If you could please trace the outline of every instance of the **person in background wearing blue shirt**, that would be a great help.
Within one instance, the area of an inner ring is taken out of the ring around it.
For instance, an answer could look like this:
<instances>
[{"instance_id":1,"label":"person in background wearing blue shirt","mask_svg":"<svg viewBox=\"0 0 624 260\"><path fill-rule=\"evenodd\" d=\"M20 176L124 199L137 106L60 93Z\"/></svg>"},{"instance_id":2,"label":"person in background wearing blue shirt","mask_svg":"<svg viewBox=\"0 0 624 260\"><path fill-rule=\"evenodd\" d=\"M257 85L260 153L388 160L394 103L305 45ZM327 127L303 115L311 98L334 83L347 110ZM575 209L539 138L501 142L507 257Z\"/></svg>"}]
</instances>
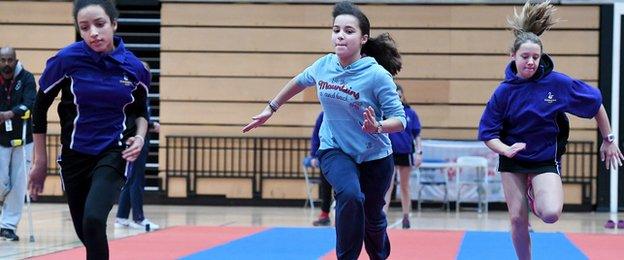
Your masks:
<instances>
[{"instance_id":1,"label":"person in background wearing blue shirt","mask_svg":"<svg viewBox=\"0 0 624 260\"><path fill-rule=\"evenodd\" d=\"M73 14L77 28L83 40L66 46L48 60L39 82L40 86L33 111L34 161L29 187L34 200L42 192L47 170L46 134L47 126L47 111L57 95L61 92L61 100L58 106L61 128L61 154L58 159L62 181L76 233L86 248L87 259L109 259L109 252L106 233L107 218L128 171L131 162L138 157L143 146L147 127L147 105L146 101L150 80L149 72L137 57L125 48L122 39L113 35L117 27L118 12L109 0L79 0L74 2ZM126 121L127 117L136 119L129 126Z\"/></svg>"},{"instance_id":2,"label":"person in background wearing blue shirt","mask_svg":"<svg viewBox=\"0 0 624 260\"><path fill-rule=\"evenodd\" d=\"M132 163L131 172L119 196L118 207L114 226L117 228L125 228L129 227L135 229L148 231L158 229L161 227L145 217L143 209L143 195L145 187L145 169L147 159L149 152L149 133L145 137L145 143L138 158ZM160 128L160 123L148 119L148 131L158 133ZM142 62L148 71L150 70L149 63ZM129 220L130 211L132 210L133 219ZM146 99L149 113L149 99ZM128 119L132 121L136 119L132 118Z\"/></svg>"},{"instance_id":3,"label":"person in background wearing blue shirt","mask_svg":"<svg viewBox=\"0 0 624 260\"><path fill-rule=\"evenodd\" d=\"M512 240L518 259L531 259L531 245L528 227L528 207L532 208L535 215L546 223L555 223L561 215L563 204L563 191L560 173L560 161L565 141L563 137L567 136L565 120L561 120L563 114L568 113L584 118L594 118L604 139L600 149L600 156L607 168L621 166L621 161L624 157L614 140L607 114L601 103L602 99L599 90L583 82L553 70L554 65L550 57L545 53L539 36L557 22L552 18L555 8L548 2L532 5L528 1L519 13L515 12L508 20L515 37L511 50L511 61L505 70L505 79L495 91L487 104L479 125L479 138L491 149L499 154L499 169L501 173L505 197L510 216Z\"/></svg>"},{"instance_id":4,"label":"person in background wearing blue shirt","mask_svg":"<svg viewBox=\"0 0 624 260\"><path fill-rule=\"evenodd\" d=\"M402 222L402 229L410 229L409 215L411 208L410 181L409 183L413 166L419 167L422 161L422 153L420 133L421 127L419 119L415 111L409 105L406 101L403 88L397 84L397 91L401 99L406 116L407 124L405 130L401 132L391 133L389 135L392 145L393 155L395 166L395 173L392 177L390 187L385 197L386 204L383 211L387 212L393 190L393 183L397 172L399 173L401 194L401 201L403 217Z\"/></svg>"},{"instance_id":5,"label":"person in background wearing blue shirt","mask_svg":"<svg viewBox=\"0 0 624 260\"><path fill-rule=\"evenodd\" d=\"M329 216L331 206L332 198L332 190L331 186L321 171L320 178L319 188L321 203L321 212L318 219L313 222L313 226L328 226L331 224L331 220ZM321 112L317 118L315 124L311 138L310 154L308 158L309 162L305 163L311 167L319 167L319 163L318 159L317 154L320 144L319 132L323 119L323 112Z\"/></svg>"},{"instance_id":6,"label":"person in background wearing blue shirt","mask_svg":"<svg viewBox=\"0 0 624 260\"><path fill-rule=\"evenodd\" d=\"M285 85L262 112L252 118L252 122L243 128L244 133L263 124L277 111L279 107L308 86L316 86L317 94L324 112L324 116L319 135L321 144L317 154L320 161L320 168L335 192L336 206L336 250L338 259L358 259L363 242L370 259L386 259L390 253L390 244L386 231L387 223L383 207L385 203L384 196L389 186L394 167L391 144L387 133L403 131L405 124L405 115L392 77L402 68L400 56L391 37L386 33L370 38L370 24L367 17L354 5L348 2L338 2L333 9L332 41L335 52L322 57Z\"/></svg>"}]
</instances>

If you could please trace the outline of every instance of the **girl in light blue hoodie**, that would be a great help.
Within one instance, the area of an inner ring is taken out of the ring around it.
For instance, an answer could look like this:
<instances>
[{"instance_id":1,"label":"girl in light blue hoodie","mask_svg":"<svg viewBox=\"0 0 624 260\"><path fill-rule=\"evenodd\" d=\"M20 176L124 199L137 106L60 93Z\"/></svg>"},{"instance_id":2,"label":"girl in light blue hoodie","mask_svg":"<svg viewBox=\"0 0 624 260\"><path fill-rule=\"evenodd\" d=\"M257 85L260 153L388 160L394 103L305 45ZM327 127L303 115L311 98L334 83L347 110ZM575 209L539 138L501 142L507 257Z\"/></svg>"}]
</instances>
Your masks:
<instances>
[{"instance_id":1,"label":"girl in light blue hoodie","mask_svg":"<svg viewBox=\"0 0 624 260\"><path fill-rule=\"evenodd\" d=\"M390 243L386 233L387 221L382 209L385 203L384 195L389 186L393 171L392 147L387 133L402 131L406 124L405 114L392 77L401 69L401 59L392 39L387 33L374 38L370 38L370 24L367 17L353 4L345 2L335 4L333 12L332 41L336 52L322 57L285 85L262 112L252 118L252 122L243 128L245 132L264 124L282 104L309 86L315 86L324 112L324 118L319 132L320 146L317 154L323 174L335 190L336 208L336 251L339 259L358 259L363 242L370 259L386 259L390 253Z\"/></svg>"}]
</instances>

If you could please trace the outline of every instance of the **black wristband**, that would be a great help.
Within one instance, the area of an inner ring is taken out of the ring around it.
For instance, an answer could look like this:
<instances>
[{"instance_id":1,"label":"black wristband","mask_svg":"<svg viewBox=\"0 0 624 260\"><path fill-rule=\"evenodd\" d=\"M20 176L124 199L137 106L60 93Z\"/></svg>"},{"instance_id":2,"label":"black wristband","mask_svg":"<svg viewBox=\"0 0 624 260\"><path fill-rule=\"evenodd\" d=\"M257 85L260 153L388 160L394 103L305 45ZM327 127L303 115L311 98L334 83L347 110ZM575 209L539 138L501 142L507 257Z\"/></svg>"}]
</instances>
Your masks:
<instances>
[{"instance_id":1,"label":"black wristband","mask_svg":"<svg viewBox=\"0 0 624 260\"><path fill-rule=\"evenodd\" d=\"M271 99L268 103L268 105L272 112L276 112L278 108L279 107L276 107L273 103Z\"/></svg>"}]
</instances>

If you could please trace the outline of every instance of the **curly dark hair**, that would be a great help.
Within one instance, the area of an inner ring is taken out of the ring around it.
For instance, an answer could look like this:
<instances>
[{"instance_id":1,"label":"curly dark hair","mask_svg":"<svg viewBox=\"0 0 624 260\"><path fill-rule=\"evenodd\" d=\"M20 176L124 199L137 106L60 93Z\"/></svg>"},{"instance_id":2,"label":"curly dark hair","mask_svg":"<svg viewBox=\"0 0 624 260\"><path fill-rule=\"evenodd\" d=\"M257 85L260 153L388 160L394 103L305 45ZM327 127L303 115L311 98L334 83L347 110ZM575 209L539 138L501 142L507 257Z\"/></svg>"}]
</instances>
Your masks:
<instances>
[{"instance_id":1,"label":"curly dark hair","mask_svg":"<svg viewBox=\"0 0 624 260\"><path fill-rule=\"evenodd\" d=\"M74 22L77 23L77 16L78 12L84 8L92 5L96 5L101 7L109 17L111 22L115 21L119 17L119 13L115 6L114 1L110 0L75 0L73 6L73 12Z\"/></svg>"}]
</instances>

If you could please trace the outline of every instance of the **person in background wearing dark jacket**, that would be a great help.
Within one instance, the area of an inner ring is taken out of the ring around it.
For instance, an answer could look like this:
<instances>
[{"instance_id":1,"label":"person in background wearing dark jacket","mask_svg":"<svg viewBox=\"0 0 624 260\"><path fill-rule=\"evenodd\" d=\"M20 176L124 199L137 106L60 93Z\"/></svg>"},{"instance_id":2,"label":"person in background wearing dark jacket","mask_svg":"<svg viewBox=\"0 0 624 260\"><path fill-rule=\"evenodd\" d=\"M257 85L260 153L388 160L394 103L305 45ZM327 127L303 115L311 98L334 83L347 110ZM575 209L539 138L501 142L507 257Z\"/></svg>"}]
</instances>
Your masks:
<instances>
[{"instance_id":1,"label":"person in background wearing dark jacket","mask_svg":"<svg viewBox=\"0 0 624 260\"><path fill-rule=\"evenodd\" d=\"M409 215L411 208L410 183L409 182L413 166L418 167L422 162L422 150L420 134L421 128L419 119L415 111L407 104L403 89L398 83L397 85L397 92L401 98L406 116L407 124L404 131L395 133L390 133L389 135L392 145L393 155L395 167L395 173L391 181L391 185L385 196L386 202L384 210L387 212L394 186L394 181L396 177L396 172L399 173L400 182L402 213L403 213L402 226L403 229L410 229Z\"/></svg>"},{"instance_id":2,"label":"person in background wearing dark jacket","mask_svg":"<svg viewBox=\"0 0 624 260\"><path fill-rule=\"evenodd\" d=\"M505 79L495 91L487 104L479 125L479 137L490 149L499 154L499 168L511 223L511 235L516 254L519 260L531 259L531 244L528 227L528 207L540 219L546 223L555 223L561 216L564 196L560 173L562 135L567 135L558 124L562 113L568 113L585 118L595 118L603 139L600 149L600 156L607 168L621 166L624 157L615 141L599 90L582 81L553 70L554 66L552 60L545 52L539 36L557 22L552 18L555 8L548 2L532 5L528 1L519 13L515 12L508 20L515 37L510 53L512 60L505 70Z\"/></svg>"},{"instance_id":3,"label":"person in background wearing dark jacket","mask_svg":"<svg viewBox=\"0 0 624 260\"><path fill-rule=\"evenodd\" d=\"M321 203L321 212L318 219L313 222L313 226L328 226L331 224L331 220L329 216L332 199L332 188L322 172L320 174L320 181L319 188ZM311 143L309 161L309 166L315 167L319 167L319 163L318 158L316 154L320 145L319 132L320 127L323 121L323 112L321 112L316 120L315 125L311 139Z\"/></svg>"},{"instance_id":4,"label":"person in background wearing dark jacket","mask_svg":"<svg viewBox=\"0 0 624 260\"><path fill-rule=\"evenodd\" d=\"M2 47L0 51L0 168L0 204L2 204L2 212L0 218L0 236L4 239L10 241L18 241L19 239L15 232L21 217L26 191L26 173L28 169L24 169L26 159L26 167L30 166L32 146L32 127L31 120L27 119L27 128L25 144L22 135L23 122L21 118L33 106L36 93L36 84L33 74L25 70L16 56L15 50L11 47Z\"/></svg>"}]
</instances>

